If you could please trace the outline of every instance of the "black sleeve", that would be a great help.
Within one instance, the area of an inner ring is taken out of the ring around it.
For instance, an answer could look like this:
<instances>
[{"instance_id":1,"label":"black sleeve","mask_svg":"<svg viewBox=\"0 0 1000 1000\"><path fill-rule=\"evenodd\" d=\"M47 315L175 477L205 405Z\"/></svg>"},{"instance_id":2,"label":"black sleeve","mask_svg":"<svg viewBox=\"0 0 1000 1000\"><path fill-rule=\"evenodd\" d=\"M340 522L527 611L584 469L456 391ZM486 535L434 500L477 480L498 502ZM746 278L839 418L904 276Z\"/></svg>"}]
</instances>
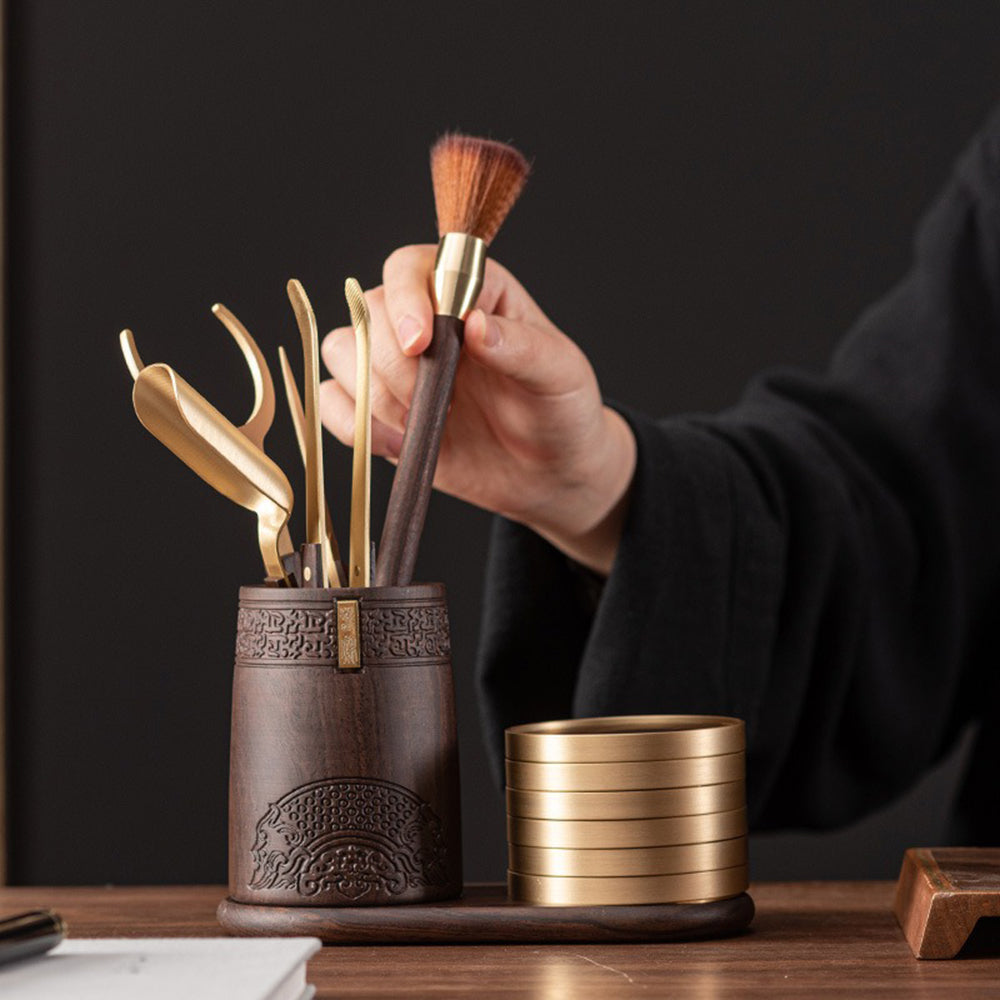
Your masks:
<instances>
[{"instance_id":1,"label":"black sleeve","mask_svg":"<svg viewBox=\"0 0 1000 1000\"><path fill-rule=\"evenodd\" d=\"M638 441L638 463L627 521L615 564L595 606L580 575L562 555L521 526L498 520L493 535L479 667L484 721L497 760L504 726L543 718L652 712L733 714L747 719L749 799L754 826L837 825L855 818L904 790L944 753L996 685L995 609L1000 549L1000 117L974 141L919 230L913 269L887 297L863 315L822 376L790 371L769 373L752 383L739 405L721 414L654 421L624 410Z\"/></svg>"}]
</instances>

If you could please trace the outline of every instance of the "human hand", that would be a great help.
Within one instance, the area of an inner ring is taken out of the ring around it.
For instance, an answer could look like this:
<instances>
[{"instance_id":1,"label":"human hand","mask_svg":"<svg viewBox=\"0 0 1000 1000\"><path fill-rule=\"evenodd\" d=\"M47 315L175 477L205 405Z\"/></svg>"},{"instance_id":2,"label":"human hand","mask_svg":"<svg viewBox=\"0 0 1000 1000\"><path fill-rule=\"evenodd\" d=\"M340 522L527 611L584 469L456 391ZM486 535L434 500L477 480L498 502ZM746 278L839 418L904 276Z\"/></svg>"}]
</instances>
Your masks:
<instances>
[{"instance_id":1,"label":"human hand","mask_svg":"<svg viewBox=\"0 0 1000 1000\"><path fill-rule=\"evenodd\" d=\"M599 572L608 573L617 547L635 463L635 440L622 416L603 405L594 371L576 344L554 326L520 284L503 266L488 258L478 306L466 320L464 344L434 480L436 488L530 527L575 559ZM398 457L416 376L417 359L430 342L433 311L429 282L436 254L434 245L401 247L385 261L382 285L365 293L371 311L373 452L394 461ZM355 346L352 328L343 326L330 332L322 343L322 356L333 377L319 387L322 422L345 445L354 443Z\"/></svg>"}]
</instances>

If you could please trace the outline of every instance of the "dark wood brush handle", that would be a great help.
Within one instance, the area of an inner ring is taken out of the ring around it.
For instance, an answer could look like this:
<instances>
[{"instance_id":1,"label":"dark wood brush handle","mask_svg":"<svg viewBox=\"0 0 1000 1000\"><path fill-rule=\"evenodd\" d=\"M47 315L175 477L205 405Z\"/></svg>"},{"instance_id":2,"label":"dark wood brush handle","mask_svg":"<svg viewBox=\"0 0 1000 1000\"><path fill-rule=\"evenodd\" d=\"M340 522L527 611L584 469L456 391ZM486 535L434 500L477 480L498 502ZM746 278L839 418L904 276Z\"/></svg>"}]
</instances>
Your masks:
<instances>
[{"instance_id":1,"label":"dark wood brush handle","mask_svg":"<svg viewBox=\"0 0 1000 1000\"><path fill-rule=\"evenodd\" d=\"M393 481L379 550L376 583L380 586L405 586L411 581L431 493L432 485L464 334L464 321L451 316L435 316L431 344L419 359L415 387L396 472Z\"/></svg>"}]
</instances>

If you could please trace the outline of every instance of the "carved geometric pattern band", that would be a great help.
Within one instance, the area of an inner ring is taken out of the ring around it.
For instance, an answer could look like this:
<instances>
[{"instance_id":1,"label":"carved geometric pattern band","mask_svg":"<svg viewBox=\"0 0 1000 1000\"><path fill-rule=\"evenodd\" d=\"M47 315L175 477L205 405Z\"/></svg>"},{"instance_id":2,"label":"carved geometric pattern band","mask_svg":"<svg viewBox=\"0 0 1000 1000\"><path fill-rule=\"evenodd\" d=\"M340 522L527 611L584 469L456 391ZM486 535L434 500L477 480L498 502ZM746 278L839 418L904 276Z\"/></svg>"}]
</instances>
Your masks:
<instances>
[{"instance_id":1,"label":"carved geometric pattern band","mask_svg":"<svg viewBox=\"0 0 1000 1000\"><path fill-rule=\"evenodd\" d=\"M338 667L337 616L334 607L289 608L256 603L241 606L238 615L236 658L238 666L312 664ZM404 605L396 602L382 606L362 602L360 614L362 664L386 666L445 661L450 658L450 639L446 606L443 601L416 600Z\"/></svg>"},{"instance_id":2,"label":"carved geometric pattern band","mask_svg":"<svg viewBox=\"0 0 1000 1000\"><path fill-rule=\"evenodd\" d=\"M397 896L410 888L443 885L448 881L446 848L441 822L428 804L407 789L395 783L367 778L319 780L296 788L271 805L257 823L252 853L254 868L249 888L255 891L273 889L293 891L305 898L329 893L350 901Z\"/></svg>"}]
</instances>

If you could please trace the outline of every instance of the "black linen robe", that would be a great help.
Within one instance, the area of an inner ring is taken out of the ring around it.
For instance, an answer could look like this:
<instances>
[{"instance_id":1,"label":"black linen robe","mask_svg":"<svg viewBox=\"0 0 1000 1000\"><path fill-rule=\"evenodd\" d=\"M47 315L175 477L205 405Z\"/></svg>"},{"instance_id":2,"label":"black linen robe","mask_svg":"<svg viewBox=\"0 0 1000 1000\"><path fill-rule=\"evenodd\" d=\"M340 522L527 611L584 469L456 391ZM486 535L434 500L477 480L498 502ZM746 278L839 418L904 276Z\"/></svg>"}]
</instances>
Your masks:
<instances>
[{"instance_id":1,"label":"black linen robe","mask_svg":"<svg viewBox=\"0 0 1000 1000\"><path fill-rule=\"evenodd\" d=\"M784 370L759 377L736 407L717 415L653 420L623 408L638 441L638 462L624 535L610 577L596 595L566 558L526 528L498 519L493 530L478 670L483 716L495 763L501 764L503 727L532 720L638 713L720 713L743 717L748 723L748 797L753 827L829 827L849 822L900 794L946 753L967 723L981 724L957 809L955 837L967 843L1000 843L1000 737L998 570L1000 566L1000 113L961 157L950 181L920 227L912 270L888 296L862 315L822 376Z\"/></svg>"}]
</instances>

